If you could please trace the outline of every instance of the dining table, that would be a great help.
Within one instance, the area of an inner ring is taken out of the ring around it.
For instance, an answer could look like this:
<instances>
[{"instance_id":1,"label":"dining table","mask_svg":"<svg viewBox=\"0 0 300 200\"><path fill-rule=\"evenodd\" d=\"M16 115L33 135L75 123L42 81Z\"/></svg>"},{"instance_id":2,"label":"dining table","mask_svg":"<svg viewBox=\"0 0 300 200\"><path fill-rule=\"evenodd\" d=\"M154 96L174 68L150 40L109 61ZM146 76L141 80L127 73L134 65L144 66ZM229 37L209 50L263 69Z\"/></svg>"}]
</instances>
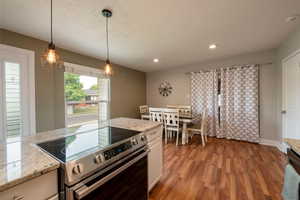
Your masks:
<instances>
[{"instance_id":1,"label":"dining table","mask_svg":"<svg viewBox=\"0 0 300 200\"><path fill-rule=\"evenodd\" d=\"M187 127L189 123L190 124L194 121L194 117L193 119L192 115L185 115L183 116L179 116L179 122L183 123L182 124L182 145L184 145L188 143L187 131ZM150 120L150 114L146 113L148 114L142 114L141 117L142 120Z\"/></svg>"}]
</instances>

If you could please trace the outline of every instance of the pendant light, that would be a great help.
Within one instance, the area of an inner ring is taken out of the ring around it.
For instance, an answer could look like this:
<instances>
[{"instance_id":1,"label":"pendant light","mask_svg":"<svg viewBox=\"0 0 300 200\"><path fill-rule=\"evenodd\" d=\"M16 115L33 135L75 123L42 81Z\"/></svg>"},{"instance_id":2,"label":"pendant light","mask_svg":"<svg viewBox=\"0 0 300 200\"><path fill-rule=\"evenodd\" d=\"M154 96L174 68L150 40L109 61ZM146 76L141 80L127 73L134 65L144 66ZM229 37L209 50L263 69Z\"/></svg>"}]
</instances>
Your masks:
<instances>
[{"instance_id":1,"label":"pendant light","mask_svg":"<svg viewBox=\"0 0 300 200\"><path fill-rule=\"evenodd\" d=\"M55 48L55 44L53 42L53 14L52 7L53 9L53 4L52 0L50 0L51 2L51 11L50 9L51 15L50 19L51 25L51 40L46 51L45 52L42 57L42 65L45 66L56 66L60 67L63 66L63 61L61 60L59 55Z\"/></svg>"},{"instance_id":2,"label":"pendant light","mask_svg":"<svg viewBox=\"0 0 300 200\"><path fill-rule=\"evenodd\" d=\"M113 74L111 63L109 57L109 40L108 35L109 37L108 30L108 20L112 15L112 14L111 10L105 9L102 10L102 14L106 19L106 60L104 69L105 73L105 75L110 76Z\"/></svg>"}]
</instances>

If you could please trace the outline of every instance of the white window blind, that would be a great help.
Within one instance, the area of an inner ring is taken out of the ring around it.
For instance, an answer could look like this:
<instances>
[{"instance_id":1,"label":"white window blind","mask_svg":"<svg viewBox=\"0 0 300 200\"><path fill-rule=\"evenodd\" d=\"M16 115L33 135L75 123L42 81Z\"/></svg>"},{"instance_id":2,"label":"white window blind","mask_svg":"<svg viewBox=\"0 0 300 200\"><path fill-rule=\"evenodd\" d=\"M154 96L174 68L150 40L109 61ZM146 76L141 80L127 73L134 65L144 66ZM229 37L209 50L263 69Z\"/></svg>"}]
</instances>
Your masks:
<instances>
[{"instance_id":1,"label":"white window blind","mask_svg":"<svg viewBox=\"0 0 300 200\"><path fill-rule=\"evenodd\" d=\"M6 62L4 63L5 69L4 68L5 74L5 98L6 116L5 125L7 136L8 137L12 137L21 135L23 128L23 123L21 106L21 102L20 73L20 64L14 63Z\"/></svg>"},{"instance_id":2,"label":"white window blind","mask_svg":"<svg viewBox=\"0 0 300 200\"><path fill-rule=\"evenodd\" d=\"M110 110L109 112L110 105L109 107L110 99L110 79L98 78L99 92L99 120L102 121L108 120L110 117Z\"/></svg>"}]
</instances>

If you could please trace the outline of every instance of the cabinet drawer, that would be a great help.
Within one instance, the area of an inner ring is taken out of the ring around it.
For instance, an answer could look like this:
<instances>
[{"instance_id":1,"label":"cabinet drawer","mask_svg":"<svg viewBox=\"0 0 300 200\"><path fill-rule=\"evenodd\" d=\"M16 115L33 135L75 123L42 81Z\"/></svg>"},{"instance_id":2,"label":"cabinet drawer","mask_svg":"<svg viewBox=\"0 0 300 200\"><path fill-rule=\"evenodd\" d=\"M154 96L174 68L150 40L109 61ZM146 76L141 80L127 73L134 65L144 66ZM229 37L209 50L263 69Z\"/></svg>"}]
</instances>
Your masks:
<instances>
[{"instance_id":1,"label":"cabinet drawer","mask_svg":"<svg viewBox=\"0 0 300 200\"><path fill-rule=\"evenodd\" d=\"M146 136L147 136L148 142L150 142L158 137L162 137L162 129L163 131L162 125L158 127L145 132Z\"/></svg>"},{"instance_id":2,"label":"cabinet drawer","mask_svg":"<svg viewBox=\"0 0 300 200\"><path fill-rule=\"evenodd\" d=\"M0 199L3 200L45 200L50 199L55 196L58 192L57 177L57 171L55 170L53 171L48 173L28 181L2 192L0 192Z\"/></svg>"}]
</instances>

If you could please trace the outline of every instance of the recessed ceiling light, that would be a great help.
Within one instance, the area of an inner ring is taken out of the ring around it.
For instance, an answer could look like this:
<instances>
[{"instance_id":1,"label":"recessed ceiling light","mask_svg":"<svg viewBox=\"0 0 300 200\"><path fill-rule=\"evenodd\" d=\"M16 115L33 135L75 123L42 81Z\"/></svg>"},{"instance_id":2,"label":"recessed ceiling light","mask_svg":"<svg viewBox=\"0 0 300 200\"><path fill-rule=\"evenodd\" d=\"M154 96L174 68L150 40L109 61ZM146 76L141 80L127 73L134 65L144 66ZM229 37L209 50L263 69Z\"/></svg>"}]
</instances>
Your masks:
<instances>
[{"instance_id":1,"label":"recessed ceiling light","mask_svg":"<svg viewBox=\"0 0 300 200\"><path fill-rule=\"evenodd\" d=\"M160 59L156 58L152 60L154 61L152 62L158 63L160 61L158 60Z\"/></svg>"},{"instance_id":2,"label":"recessed ceiling light","mask_svg":"<svg viewBox=\"0 0 300 200\"><path fill-rule=\"evenodd\" d=\"M209 49L216 49L217 45L216 47L216 44L211 44L210 46L209 44Z\"/></svg>"},{"instance_id":3,"label":"recessed ceiling light","mask_svg":"<svg viewBox=\"0 0 300 200\"><path fill-rule=\"evenodd\" d=\"M288 22L292 22L297 20L298 19L300 15L295 15L287 17L285 21L288 23Z\"/></svg>"}]
</instances>

